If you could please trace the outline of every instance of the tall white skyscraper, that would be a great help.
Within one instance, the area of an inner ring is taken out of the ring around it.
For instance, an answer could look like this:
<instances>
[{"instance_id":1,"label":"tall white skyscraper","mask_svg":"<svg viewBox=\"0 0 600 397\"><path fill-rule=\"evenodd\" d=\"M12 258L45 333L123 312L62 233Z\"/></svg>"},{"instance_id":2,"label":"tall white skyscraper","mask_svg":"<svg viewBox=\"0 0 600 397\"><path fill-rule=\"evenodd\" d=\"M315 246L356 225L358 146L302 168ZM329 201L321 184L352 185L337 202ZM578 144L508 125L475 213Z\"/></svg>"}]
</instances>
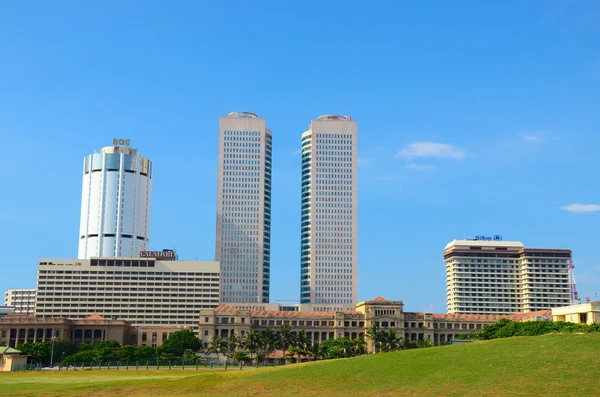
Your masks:
<instances>
[{"instance_id":1,"label":"tall white skyscraper","mask_svg":"<svg viewBox=\"0 0 600 397\"><path fill-rule=\"evenodd\" d=\"M152 167L151 161L137 154L137 150L129 147L129 140L115 139L112 146L102 148L101 153L95 153L85 158L84 166L78 258L85 259L93 257L137 257L140 251L148 250L149 237Z\"/></svg>"},{"instance_id":2,"label":"tall white skyscraper","mask_svg":"<svg viewBox=\"0 0 600 397\"><path fill-rule=\"evenodd\" d=\"M270 281L271 198L272 146L272 133L266 127L266 120L252 113L242 112L235 112L220 118L219 135L219 157L217 199L216 244L216 260L221 263L221 303L269 303Z\"/></svg>"},{"instance_id":3,"label":"tall white skyscraper","mask_svg":"<svg viewBox=\"0 0 600 397\"><path fill-rule=\"evenodd\" d=\"M331 115L323 115L312 121L309 130L302 134L302 181L301 216L301 304L310 305L310 309L317 311L335 311L354 310L357 302L358 236L357 220L358 212L357 159L357 123L347 116Z\"/></svg>"}]
</instances>

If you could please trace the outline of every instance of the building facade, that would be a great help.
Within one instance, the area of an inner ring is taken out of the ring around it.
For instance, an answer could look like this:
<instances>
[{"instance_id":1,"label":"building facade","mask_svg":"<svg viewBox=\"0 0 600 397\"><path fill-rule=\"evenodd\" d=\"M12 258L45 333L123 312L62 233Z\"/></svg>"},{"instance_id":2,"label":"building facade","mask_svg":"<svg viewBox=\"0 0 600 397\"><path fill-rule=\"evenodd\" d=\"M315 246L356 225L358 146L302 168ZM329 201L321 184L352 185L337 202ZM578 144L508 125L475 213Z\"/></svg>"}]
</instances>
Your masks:
<instances>
[{"instance_id":1,"label":"building facade","mask_svg":"<svg viewBox=\"0 0 600 397\"><path fill-rule=\"evenodd\" d=\"M272 162L272 132L266 128L266 120L254 114L245 112L235 112L220 118L219 137L216 237L216 249L215 260L221 262L221 302L234 304L247 303L269 303L270 281L271 202Z\"/></svg>"},{"instance_id":2,"label":"building facade","mask_svg":"<svg viewBox=\"0 0 600 397\"><path fill-rule=\"evenodd\" d=\"M569 270L572 254L570 250L558 249L528 249L520 242L489 241L481 240L454 240L445 247L444 258L446 265L447 297L447 311L452 314L501 314L537 311L570 305L570 287Z\"/></svg>"},{"instance_id":3,"label":"building facade","mask_svg":"<svg viewBox=\"0 0 600 397\"><path fill-rule=\"evenodd\" d=\"M133 257L148 249L150 232L150 216L152 165L151 161L138 154L136 149L130 148L128 140L113 140L114 145L102 148L101 152L85 157L84 164L78 258L83 259L94 257Z\"/></svg>"},{"instance_id":4,"label":"building facade","mask_svg":"<svg viewBox=\"0 0 600 397\"><path fill-rule=\"evenodd\" d=\"M136 344L137 336L136 331L128 321L107 319L96 314L77 320L57 317L49 318L43 318L32 316L11 314L0 319L0 344L15 348L24 343L29 342L33 343L46 341L50 341L54 338L70 340L75 343L92 344L108 340L116 340L121 345Z\"/></svg>"},{"instance_id":5,"label":"building facade","mask_svg":"<svg viewBox=\"0 0 600 397\"><path fill-rule=\"evenodd\" d=\"M315 311L344 311L353 310L358 298L358 210L357 123L347 116L323 115L312 121L308 131L302 133L301 254L301 283L300 300L301 304L308 305Z\"/></svg>"},{"instance_id":6,"label":"building facade","mask_svg":"<svg viewBox=\"0 0 600 397\"><path fill-rule=\"evenodd\" d=\"M559 321L586 324L594 324L592 323L600 324L600 301L595 301L593 302L588 302L580 304L556 308L552 308L552 315L553 321Z\"/></svg>"},{"instance_id":7,"label":"building facade","mask_svg":"<svg viewBox=\"0 0 600 397\"><path fill-rule=\"evenodd\" d=\"M250 331L261 332L269 328L276 331L286 324L290 326L292 333L297 335L301 331L305 331L309 339L315 342L322 342L329 339L344 337L353 339L366 337L368 328L376 325L380 331L395 330L400 337L415 341L429 340L434 344L448 343L458 335L481 331L485 325L494 323L504 318L516 321L524 321L534 319L536 315L550 317L550 311L535 313L525 313L509 315L471 315L439 314L416 312L405 312L402 301L390 301L380 296L372 300L358 303L352 311L341 312L303 311L242 310L227 304L220 305L219 308L200 311L198 335L205 346L209 345L212 338L216 335L226 339L233 333L239 337L243 337ZM374 351L374 342L367 338L368 351Z\"/></svg>"},{"instance_id":8,"label":"building facade","mask_svg":"<svg viewBox=\"0 0 600 397\"><path fill-rule=\"evenodd\" d=\"M96 313L106 318L117 318L125 320L136 326L197 326L197 315L200 310L217 307L219 303L219 285L220 271L218 262L172 261L136 257L132 258L51 259L40 259L38 269L36 308L35 315L39 317L62 317L72 319L86 318L90 313Z\"/></svg>"},{"instance_id":9,"label":"building facade","mask_svg":"<svg viewBox=\"0 0 600 397\"><path fill-rule=\"evenodd\" d=\"M14 307L14 314L20 314L33 315L35 310L36 289L8 289L5 294L5 306Z\"/></svg>"}]
</instances>

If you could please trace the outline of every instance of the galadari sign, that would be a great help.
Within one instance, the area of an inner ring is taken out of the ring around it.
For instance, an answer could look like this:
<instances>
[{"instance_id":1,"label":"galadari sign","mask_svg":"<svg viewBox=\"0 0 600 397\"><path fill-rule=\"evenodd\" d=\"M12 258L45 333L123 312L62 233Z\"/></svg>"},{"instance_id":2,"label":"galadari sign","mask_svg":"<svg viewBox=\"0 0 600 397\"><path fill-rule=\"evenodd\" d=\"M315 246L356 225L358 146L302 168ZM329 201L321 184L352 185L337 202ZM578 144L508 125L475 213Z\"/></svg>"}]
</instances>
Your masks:
<instances>
[{"instance_id":1,"label":"galadari sign","mask_svg":"<svg viewBox=\"0 0 600 397\"><path fill-rule=\"evenodd\" d=\"M168 250L166 251L140 251L140 252L139 256L143 258L153 258L161 260L175 260L175 252L173 251Z\"/></svg>"},{"instance_id":2,"label":"galadari sign","mask_svg":"<svg viewBox=\"0 0 600 397\"><path fill-rule=\"evenodd\" d=\"M490 236L478 235L479 236L475 236L475 240L480 241L502 241L503 237L499 235L495 235L491 237Z\"/></svg>"}]
</instances>

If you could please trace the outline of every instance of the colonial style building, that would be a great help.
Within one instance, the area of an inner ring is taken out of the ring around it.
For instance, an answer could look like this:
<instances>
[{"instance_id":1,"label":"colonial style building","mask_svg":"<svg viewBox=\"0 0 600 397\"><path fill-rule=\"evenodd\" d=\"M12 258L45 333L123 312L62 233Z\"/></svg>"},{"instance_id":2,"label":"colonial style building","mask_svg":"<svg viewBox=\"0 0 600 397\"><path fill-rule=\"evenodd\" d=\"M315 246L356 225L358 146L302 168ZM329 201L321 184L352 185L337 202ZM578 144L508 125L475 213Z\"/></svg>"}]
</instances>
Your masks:
<instances>
[{"instance_id":1,"label":"colonial style building","mask_svg":"<svg viewBox=\"0 0 600 397\"><path fill-rule=\"evenodd\" d=\"M93 344L108 340L115 340L121 345L131 345L159 347L172 333L187 328L183 326L144 326L134 327L129 321L105 319L97 313L82 319L70 319L62 317L37 317L24 315L10 314L0 319L0 346L4 345L15 348L24 343L49 341L53 338L70 340L75 343Z\"/></svg>"},{"instance_id":2,"label":"colonial style building","mask_svg":"<svg viewBox=\"0 0 600 397\"><path fill-rule=\"evenodd\" d=\"M396 330L399 336L415 341L430 340L434 344L438 344L448 342L460 334L469 334L481 330L484 325L494 323L503 318L519 321L524 321L543 317L551 319L551 311L505 315L439 314L416 312L404 312L402 301L390 301L382 297L369 301L359 302L353 312L339 312L283 311L249 310L238 309L228 304L221 305L215 309L200 311L199 328L199 337L206 347L212 338L217 335L226 339L232 332L241 338L251 330L262 332L268 328L276 330L285 324L289 325L295 335L304 330L312 341L319 342L334 338L347 337L352 339L365 337L368 329L374 324L382 331ZM372 341L368 341L370 352L374 349Z\"/></svg>"},{"instance_id":3,"label":"colonial style building","mask_svg":"<svg viewBox=\"0 0 600 397\"><path fill-rule=\"evenodd\" d=\"M21 343L49 341L53 338L70 340L76 343L92 344L107 340L115 340L121 344L136 344L136 334L129 322L121 320L109 320L95 314L82 319L74 320L63 318L42 318L31 316L14 314L0 318L0 344L17 348Z\"/></svg>"}]
</instances>

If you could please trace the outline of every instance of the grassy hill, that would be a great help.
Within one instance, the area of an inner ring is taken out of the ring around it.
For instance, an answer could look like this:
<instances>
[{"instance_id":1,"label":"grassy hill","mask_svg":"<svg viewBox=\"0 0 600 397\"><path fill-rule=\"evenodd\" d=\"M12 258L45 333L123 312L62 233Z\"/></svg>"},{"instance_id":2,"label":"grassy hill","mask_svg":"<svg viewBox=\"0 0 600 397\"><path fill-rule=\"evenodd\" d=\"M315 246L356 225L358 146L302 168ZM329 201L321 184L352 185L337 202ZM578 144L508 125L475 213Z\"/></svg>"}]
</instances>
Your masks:
<instances>
[{"instance_id":1,"label":"grassy hill","mask_svg":"<svg viewBox=\"0 0 600 397\"><path fill-rule=\"evenodd\" d=\"M183 371L174 369L170 371L114 371L99 371L12 373L0 373L0 396L174 396L183 397L195 395L224 396L272 396L293 395L316 396L479 396L597 396L600 392L597 378L600 373L600 334L551 334L537 337L521 337L376 355L271 368L248 368L242 371Z\"/></svg>"}]
</instances>

